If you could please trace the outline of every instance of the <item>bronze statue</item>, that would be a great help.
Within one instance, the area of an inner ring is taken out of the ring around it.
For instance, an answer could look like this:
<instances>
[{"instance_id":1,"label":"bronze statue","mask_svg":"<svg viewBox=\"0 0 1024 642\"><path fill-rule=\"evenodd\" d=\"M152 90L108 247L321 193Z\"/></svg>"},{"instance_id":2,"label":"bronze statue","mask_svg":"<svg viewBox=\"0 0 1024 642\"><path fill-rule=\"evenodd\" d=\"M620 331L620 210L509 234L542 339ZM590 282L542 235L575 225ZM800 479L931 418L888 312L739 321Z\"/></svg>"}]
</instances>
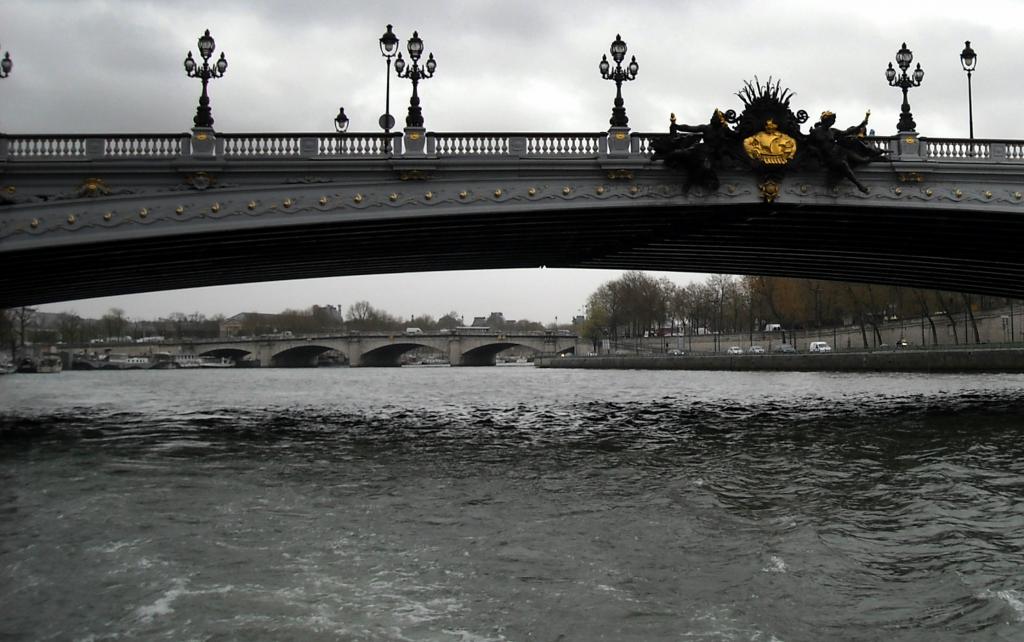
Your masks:
<instances>
[{"instance_id":1,"label":"bronze statue","mask_svg":"<svg viewBox=\"0 0 1024 642\"><path fill-rule=\"evenodd\" d=\"M836 116L832 111L825 111L811 129L807 136L808 145L816 154L821 163L830 173L847 178L864 194L869 191L856 177L850 165L861 164L884 158L887 152L872 148L863 141L870 112L867 112L863 121L857 125L841 130L834 128Z\"/></svg>"},{"instance_id":2,"label":"bronze statue","mask_svg":"<svg viewBox=\"0 0 1024 642\"><path fill-rule=\"evenodd\" d=\"M719 188L718 171L723 168L742 170L746 168L758 174L762 185L776 186L772 197L763 189L766 201L771 202L778 196L778 185L787 171L824 167L831 185L845 178L866 194L870 190L857 179L853 170L856 166L885 158L889 152L876 148L865 141L870 110L860 124L844 129L835 129L836 115L827 110L805 136L799 129L810 120L805 110L793 111L789 104L793 94L778 81L761 82L755 77L754 83L748 82L738 94L745 107L738 116L731 110L724 113L716 108L709 122L701 125L678 124L673 113L668 134L653 139L650 144L653 161L663 161L667 167L683 171L685 190L695 183L712 193Z\"/></svg>"},{"instance_id":3,"label":"bronze statue","mask_svg":"<svg viewBox=\"0 0 1024 642\"><path fill-rule=\"evenodd\" d=\"M716 191L720 185L715 169L721 157L730 152L730 146L734 146L736 135L729 127L725 117L720 110L715 109L708 123L703 125L677 125L675 114L671 114L669 132L669 136L652 141L652 148L656 151L651 160L663 160L668 166L684 169L687 176L685 184L687 190L691 184L696 183L709 191Z\"/></svg>"}]
</instances>

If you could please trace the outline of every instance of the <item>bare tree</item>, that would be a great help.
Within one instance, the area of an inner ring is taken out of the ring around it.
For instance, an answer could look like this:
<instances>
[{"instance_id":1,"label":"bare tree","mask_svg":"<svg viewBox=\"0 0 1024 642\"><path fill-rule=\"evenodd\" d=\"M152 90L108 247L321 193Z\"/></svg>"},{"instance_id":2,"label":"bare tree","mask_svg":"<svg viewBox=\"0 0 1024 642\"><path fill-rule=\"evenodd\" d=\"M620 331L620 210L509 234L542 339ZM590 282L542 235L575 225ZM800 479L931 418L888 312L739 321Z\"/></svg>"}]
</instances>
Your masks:
<instances>
[{"instance_id":1,"label":"bare tree","mask_svg":"<svg viewBox=\"0 0 1024 642\"><path fill-rule=\"evenodd\" d=\"M125 311L120 308L114 307L109 309L107 313L102 318L108 338L123 337L125 333L124 329L126 325Z\"/></svg>"},{"instance_id":2,"label":"bare tree","mask_svg":"<svg viewBox=\"0 0 1024 642\"><path fill-rule=\"evenodd\" d=\"M967 316L970 321L975 343L979 344L981 343L979 331L976 318L974 314L972 295L965 293L961 293L961 297L964 303L965 309ZM965 343L967 342L966 331L965 332Z\"/></svg>"},{"instance_id":3,"label":"bare tree","mask_svg":"<svg viewBox=\"0 0 1024 642\"><path fill-rule=\"evenodd\" d=\"M19 349L24 349L28 342L27 339L29 331L33 326L36 319L37 309L23 306L14 310L14 317L15 327L17 334L17 344Z\"/></svg>"},{"instance_id":4,"label":"bare tree","mask_svg":"<svg viewBox=\"0 0 1024 642\"><path fill-rule=\"evenodd\" d=\"M62 312L58 318L58 330L62 341L66 343L79 343L82 341L83 321L81 317L73 312Z\"/></svg>"}]
</instances>

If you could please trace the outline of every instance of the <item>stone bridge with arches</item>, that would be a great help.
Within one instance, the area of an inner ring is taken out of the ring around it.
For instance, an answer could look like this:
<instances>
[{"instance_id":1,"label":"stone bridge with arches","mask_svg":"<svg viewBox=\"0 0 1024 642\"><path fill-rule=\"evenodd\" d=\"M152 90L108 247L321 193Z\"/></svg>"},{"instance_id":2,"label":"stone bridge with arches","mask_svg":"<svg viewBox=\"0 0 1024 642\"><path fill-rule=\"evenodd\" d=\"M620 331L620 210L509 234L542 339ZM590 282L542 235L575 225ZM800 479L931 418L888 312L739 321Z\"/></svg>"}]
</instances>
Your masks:
<instances>
[{"instance_id":1,"label":"stone bridge with arches","mask_svg":"<svg viewBox=\"0 0 1024 642\"><path fill-rule=\"evenodd\" d=\"M910 286L1024 298L1024 141L926 138L913 132L864 139L870 147L888 152L886 160L856 169L865 192L846 181L832 182L821 169L796 168L774 183L748 170L722 168L716 187L687 187L681 174L650 158L658 136L613 127L610 131L583 133L437 133L409 127L385 144L382 135L369 133L229 134L201 128L183 134L0 135L0 308L137 292L284 279L423 271L539 267L634 269L815 278Z\"/></svg>"},{"instance_id":2,"label":"stone bridge with arches","mask_svg":"<svg viewBox=\"0 0 1024 642\"><path fill-rule=\"evenodd\" d=\"M161 351L195 354L201 356L226 357L239 361L244 359L257 361L261 367L315 367L320 356L329 351L334 351L344 356L351 367L377 367L400 366L404 354L417 349L426 348L440 354L453 366L494 366L498 353L511 348L523 348L536 354L549 356L571 354L584 353L578 336L564 332L522 333L479 332L370 334L366 333L314 337L231 339L217 341L150 344L118 347L134 353Z\"/></svg>"}]
</instances>

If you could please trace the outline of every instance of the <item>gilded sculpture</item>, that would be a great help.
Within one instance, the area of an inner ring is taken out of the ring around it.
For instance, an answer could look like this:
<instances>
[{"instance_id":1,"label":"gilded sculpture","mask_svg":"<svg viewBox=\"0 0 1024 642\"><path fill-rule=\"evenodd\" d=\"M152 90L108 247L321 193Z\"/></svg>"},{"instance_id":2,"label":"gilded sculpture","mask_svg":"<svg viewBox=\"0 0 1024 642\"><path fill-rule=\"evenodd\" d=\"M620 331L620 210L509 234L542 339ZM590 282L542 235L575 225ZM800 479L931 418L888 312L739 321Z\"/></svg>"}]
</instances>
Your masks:
<instances>
[{"instance_id":1,"label":"gilded sculpture","mask_svg":"<svg viewBox=\"0 0 1024 642\"><path fill-rule=\"evenodd\" d=\"M701 125L677 124L675 113L671 115L668 135L651 140L652 160L665 162L666 167L682 171L684 191L696 184L709 191L716 191L719 186L718 170L722 168L749 169L760 175L759 184L774 187L761 192L765 202L773 202L779 195L778 187L787 169L810 166L825 168L829 184L846 178L863 192L868 190L857 178L852 169L856 165L884 159L887 152L876 149L865 142L867 117L859 124L843 130L834 128L836 114L825 111L806 135L799 128L810 119L804 110L792 111L789 100L795 95L771 79L763 84L755 78L753 83L747 82L738 95L745 108L738 116L731 110L725 112L715 109L708 123Z\"/></svg>"}]
</instances>

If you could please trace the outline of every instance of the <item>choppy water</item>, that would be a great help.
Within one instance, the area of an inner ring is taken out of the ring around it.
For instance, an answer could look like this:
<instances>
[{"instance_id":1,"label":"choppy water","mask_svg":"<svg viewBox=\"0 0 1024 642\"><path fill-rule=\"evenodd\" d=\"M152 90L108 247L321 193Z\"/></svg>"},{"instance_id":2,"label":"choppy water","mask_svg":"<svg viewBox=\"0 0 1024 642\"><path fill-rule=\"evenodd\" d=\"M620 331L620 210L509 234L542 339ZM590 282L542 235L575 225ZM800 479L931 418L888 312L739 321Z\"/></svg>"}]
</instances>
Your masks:
<instances>
[{"instance_id":1,"label":"choppy water","mask_svg":"<svg viewBox=\"0 0 1024 642\"><path fill-rule=\"evenodd\" d=\"M0 639L301 640L1018 640L1024 632L1024 377L542 370L501 367L470 369L445 368L103 372L0 376Z\"/></svg>"}]
</instances>

